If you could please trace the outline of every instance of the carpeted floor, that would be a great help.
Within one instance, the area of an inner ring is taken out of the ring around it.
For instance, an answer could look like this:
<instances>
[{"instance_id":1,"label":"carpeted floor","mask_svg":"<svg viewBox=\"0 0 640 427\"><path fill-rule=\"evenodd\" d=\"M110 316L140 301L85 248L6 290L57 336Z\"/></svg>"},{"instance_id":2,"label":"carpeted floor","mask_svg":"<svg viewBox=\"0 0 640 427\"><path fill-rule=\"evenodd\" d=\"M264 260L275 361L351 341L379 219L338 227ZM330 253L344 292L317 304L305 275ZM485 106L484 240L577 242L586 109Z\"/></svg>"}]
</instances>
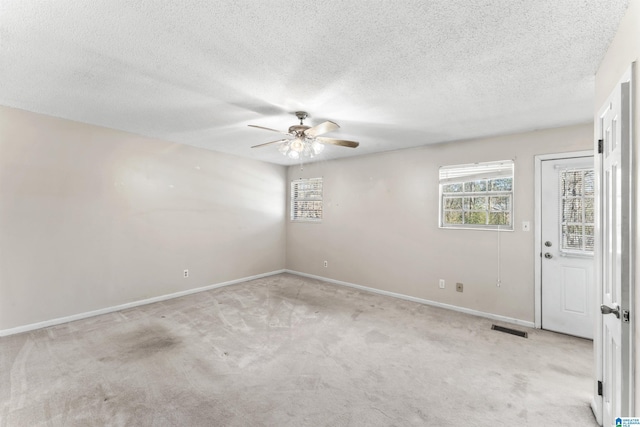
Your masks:
<instances>
[{"instance_id":1,"label":"carpeted floor","mask_svg":"<svg viewBox=\"0 0 640 427\"><path fill-rule=\"evenodd\" d=\"M0 426L425 426L596 426L589 405L591 398L592 342L539 330L515 327L530 333L527 339L492 330L490 320L285 274L0 339Z\"/></svg>"}]
</instances>

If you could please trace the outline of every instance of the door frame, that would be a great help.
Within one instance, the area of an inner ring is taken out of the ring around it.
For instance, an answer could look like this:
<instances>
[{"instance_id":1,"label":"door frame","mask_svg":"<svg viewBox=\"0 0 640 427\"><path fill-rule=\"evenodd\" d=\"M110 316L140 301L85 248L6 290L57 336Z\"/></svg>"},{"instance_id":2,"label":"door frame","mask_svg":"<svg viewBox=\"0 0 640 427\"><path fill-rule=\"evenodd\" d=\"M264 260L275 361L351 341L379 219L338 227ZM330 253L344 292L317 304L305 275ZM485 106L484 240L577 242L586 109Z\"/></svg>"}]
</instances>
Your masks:
<instances>
[{"instance_id":1,"label":"door frame","mask_svg":"<svg viewBox=\"0 0 640 427\"><path fill-rule=\"evenodd\" d=\"M541 329L542 319L542 261L541 257L542 249L542 223L541 219L542 215L542 162L550 160L559 160L583 157L594 157L594 153L591 149L571 152L556 153L537 155L534 158L535 163L534 180L534 205L535 209L534 226L534 272L534 287L535 297L534 324L536 329Z\"/></svg>"}]
</instances>

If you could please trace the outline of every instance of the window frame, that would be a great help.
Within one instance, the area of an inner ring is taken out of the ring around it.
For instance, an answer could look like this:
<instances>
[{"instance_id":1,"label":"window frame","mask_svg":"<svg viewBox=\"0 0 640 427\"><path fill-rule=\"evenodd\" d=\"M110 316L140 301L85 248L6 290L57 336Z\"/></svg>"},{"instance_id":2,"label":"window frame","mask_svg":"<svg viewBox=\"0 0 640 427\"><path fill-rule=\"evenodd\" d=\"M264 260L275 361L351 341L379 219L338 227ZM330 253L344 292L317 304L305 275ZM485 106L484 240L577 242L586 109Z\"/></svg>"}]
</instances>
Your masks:
<instances>
[{"instance_id":1,"label":"window frame","mask_svg":"<svg viewBox=\"0 0 640 427\"><path fill-rule=\"evenodd\" d=\"M323 197L323 177L318 177L314 178L302 178L290 181L290 222L299 222L318 223L322 222L324 212ZM311 209L302 208L296 209L296 208L298 202L313 204L315 206ZM299 190L300 185L308 185L312 187L320 187L315 189L313 188ZM305 216L307 215L298 216L301 212L308 214L315 212L315 216ZM316 193L316 196L309 196L309 193ZM299 196L302 191L304 191L304 196ZM319 208L317 207L319 202Z\"/></svg>"},{"instance_id":2,"label":"window frame","mask_svg":"<svg viewBox=\"0 0 640 427\"><path fill-rule=\"evenodd\" d=\"M496 161L442 166L439 169L439 199L438 216L439 228L446 229L466 229L490 231L514 231L515 221L514 215L515 187L515 162L511 160ZM485 213L485 224L477 224L463 223L457 224L445 222L446 212L457 212L461 213L464 222L465 213L480 212ZM486 189L482 191L465 191L466 184L472 186L484 181L494 180L510 178L511 182L511 190L496 190ZM492 213L507 213L509 218L509 224L488 224L492 212L491 207L492 198L506 197L507 209L500 209ZM481 209L466 209L467 201L475 198L485 198L485 207ZM461 198L461 209L447 209L446 200ZM444 192L444 185L462 184L462 191L456 192Z\"/></svg>"}]
</instances>

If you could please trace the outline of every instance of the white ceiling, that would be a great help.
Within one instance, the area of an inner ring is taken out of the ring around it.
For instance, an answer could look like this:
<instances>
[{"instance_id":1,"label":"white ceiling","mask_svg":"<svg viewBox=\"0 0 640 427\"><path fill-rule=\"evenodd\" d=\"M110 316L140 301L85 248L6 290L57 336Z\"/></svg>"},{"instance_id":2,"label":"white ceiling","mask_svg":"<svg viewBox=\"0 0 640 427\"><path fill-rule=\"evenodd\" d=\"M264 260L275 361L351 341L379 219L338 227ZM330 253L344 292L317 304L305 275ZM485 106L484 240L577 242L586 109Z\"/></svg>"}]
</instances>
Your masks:
<instances>
[{"instance_id":1,"label":"white ceiling","mask_svg":"<svg viewBox=\"0 0 640 427\"><path fill-rule=\"evenodd\" d=\"M628 0L423 0L394 1L174 0L155 1L105 0L0 0L0 104L275 163L293 164L273 146L251 149L252 145L279 139L275 133L249 128L250 124L285 130L297 121L292 112L305 109L311 116L304 124L314 125L328 119L337 122L342 128L325 136L360 141L360 148L327 147L322 158L336 158L456 140L589 122L593 115L594 75L628 4Z\"/></svg>"}]
</instances>

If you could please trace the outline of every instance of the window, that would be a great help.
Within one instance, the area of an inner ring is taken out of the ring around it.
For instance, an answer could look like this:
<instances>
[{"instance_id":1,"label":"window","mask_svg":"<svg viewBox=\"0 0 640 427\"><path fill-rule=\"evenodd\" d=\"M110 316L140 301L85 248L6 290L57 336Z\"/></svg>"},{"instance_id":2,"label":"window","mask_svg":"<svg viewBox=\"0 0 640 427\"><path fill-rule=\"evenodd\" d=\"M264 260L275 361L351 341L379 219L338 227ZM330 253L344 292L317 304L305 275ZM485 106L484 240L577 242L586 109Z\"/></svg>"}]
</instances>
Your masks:
<instances>
[{"instance_id":1,"label":"window","mask_svg":"<svg viewBox=\"0 0 640 427\"><path fill-rule=\"evenodd\" d=\"M322 178L312 178L308 179L302 179L291 181L291 221L313 221L318 222L322 220L323 206L323 185Z\"/></svg>"},{"instance_id":2,"label":"window","mask_svg":"<svg viewBox=\"0 0 640 427\"><path fill-rule=\"evenodd\" d=\"M566 169L560 171L560 201L561 247L561 251L567 253L574 253L593 254L594 248L594 216L595 212L594 205L595 196L594 189L594 169Z\"/></svg>"},{"instance_id":3,"label":"window","mask_svg":"<svg viewBox=\"0 0 640 427\"><path fill-rule=\"evenodd\" d=\"M513 186L514 164L511 160L504 161L448 166L441 167L439 171L440 205L440 228L468 228L498 230L513 230Z\"/></svg>"}]
</instances>

